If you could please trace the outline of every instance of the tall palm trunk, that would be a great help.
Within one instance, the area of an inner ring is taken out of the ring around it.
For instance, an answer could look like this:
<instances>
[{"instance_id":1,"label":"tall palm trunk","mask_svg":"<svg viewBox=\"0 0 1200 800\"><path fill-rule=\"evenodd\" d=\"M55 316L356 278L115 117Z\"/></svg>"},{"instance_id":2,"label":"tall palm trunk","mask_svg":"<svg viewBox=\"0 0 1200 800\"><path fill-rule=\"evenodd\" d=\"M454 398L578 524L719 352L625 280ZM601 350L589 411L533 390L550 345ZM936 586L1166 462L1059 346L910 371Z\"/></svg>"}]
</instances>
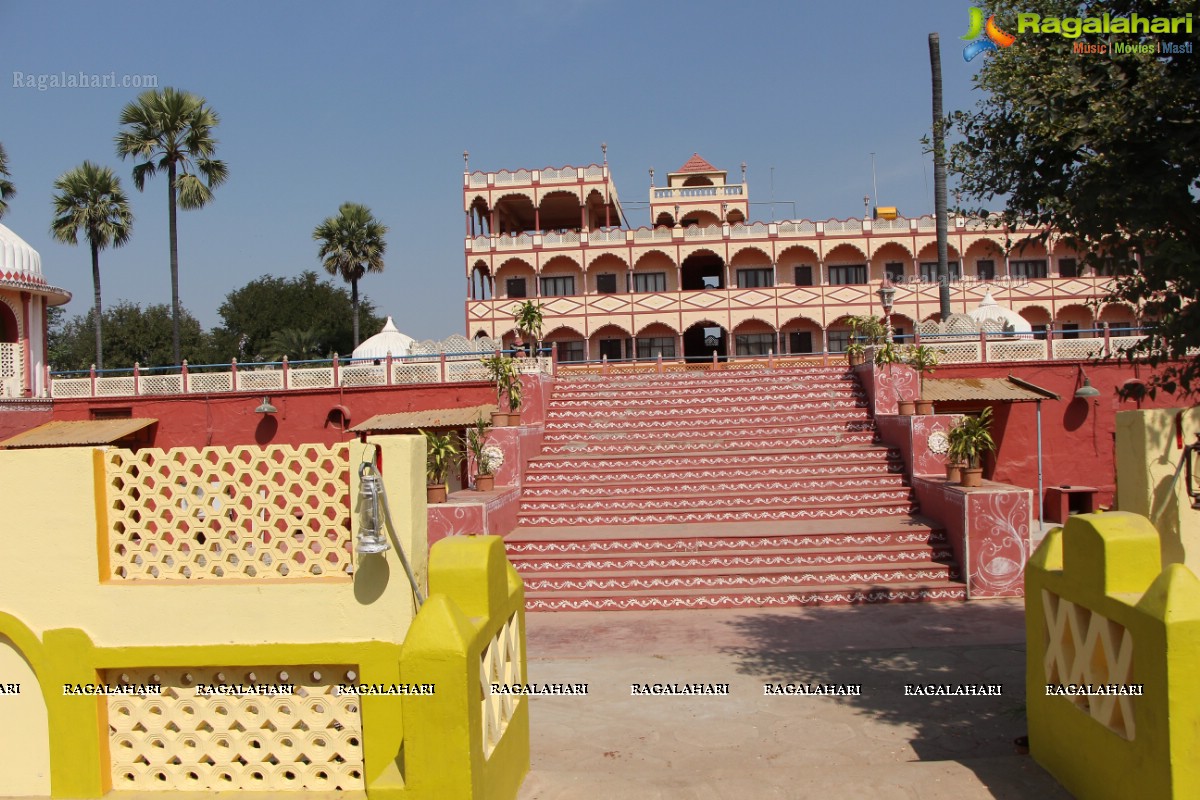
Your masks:
<instances>
[{"instance_id":1,"label":"tall palm trunk","mask_svg":"<svg viewBox=\"0 0 1200 800\"><path fill-rule=\"evenodd\" d=\"M359 280L355 277L351 279L352 297L353 329L353 335L354 347L357 348L360 343L359 312L359 300L357 284Z\"/></svg>"},{"instance_id":2,"label":"tall palm trunk","mask_svg":"<svg viewBox=\"0 0 1200 800\"><path fill-rule=\"evenodd\" d=\"M943 93L940 57L940 42L938 33L930 33L928 38L932 79L933 144L935 193L935 214L937 245L940 313L943 323L951 314L948 267L948 243L947 198L943 114Z\"/></svg>"},{"instance_id":3,"label":"tall palm trunk","mask_svg":"<svg viewBox=\"0 0 1200 800\"><path fill-rule=\"evenodd\" d=\"M181 365L179 280L176 192L176 164L172 161L168 166L169 235L172 321L172 341L174 364Z\"/></svg>"},{"instance_id":4,"label":"tall palm trunk","mask_svg":"<svg viewBox=\"0 0 1200 800\"><path fill-rule=\"evenodd\" d=\"M99 263L99 249L96 241L90 241L92 264L92 273L94 288L94 324L95 346L95 362L97 369L103 369L102 338L102 320L101 285Z\"/></svg>"}]
</instances>

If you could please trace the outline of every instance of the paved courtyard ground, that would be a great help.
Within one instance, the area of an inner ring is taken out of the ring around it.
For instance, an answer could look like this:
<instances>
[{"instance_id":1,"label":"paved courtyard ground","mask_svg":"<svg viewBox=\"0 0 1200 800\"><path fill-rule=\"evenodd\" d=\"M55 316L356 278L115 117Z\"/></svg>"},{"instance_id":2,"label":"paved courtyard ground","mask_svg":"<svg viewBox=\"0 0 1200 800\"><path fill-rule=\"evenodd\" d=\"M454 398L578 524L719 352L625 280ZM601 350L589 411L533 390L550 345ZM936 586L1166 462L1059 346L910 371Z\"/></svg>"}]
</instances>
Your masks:
<instances>
[{"instance_id":1,"label":"paved courtyard ground","mask_svg":"<svg viewBox=\"0 0 1200 800\"><path fill-rule=\"evenodd\" d=\"M1024 614L1021 601L986 601L963 604L904 604L888 606L704 611L538 613L527 615L529 682L589 683L588 696L531 697L532 769L518 796L523 800L630 798L634 800L737 800L946 799L1060 800L1072 797L1028 756L1017 753L1012 740L1024 734ZM630 696L633 683L730 683L730 696ZM763 683L861 684L861 697L764 696ZM1002 696L904 696L905 684L1002 684Z\"/></svg>"}]
</instances>

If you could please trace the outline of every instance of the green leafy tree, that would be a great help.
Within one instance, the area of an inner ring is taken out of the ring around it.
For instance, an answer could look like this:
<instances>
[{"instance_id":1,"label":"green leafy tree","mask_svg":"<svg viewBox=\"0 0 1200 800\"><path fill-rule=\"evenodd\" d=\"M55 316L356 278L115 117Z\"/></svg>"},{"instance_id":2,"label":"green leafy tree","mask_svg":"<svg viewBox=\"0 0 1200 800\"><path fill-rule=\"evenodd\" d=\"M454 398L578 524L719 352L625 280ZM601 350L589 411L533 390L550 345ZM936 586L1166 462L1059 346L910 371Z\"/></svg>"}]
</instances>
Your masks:
<instances>
[{"instance_id":1,"label":"green leafy tree","mask_svg":"<svg viewBox=\"0 0 1200 800\"><path fill-rule=\"evenodd\" d=\"M961 191L973 202L1003 204L1002 220L1010 226L1022 221L1060 232L1096 266L1114 266L1110 298L1140 304L1153 335L1133 355L1145 355L1156 365L1173 358L1160 373L1156 384L1169 391L1200 386L1200 358L1187 356L1187 349L1200 346L1200 97L1200 58L1195 53L1178 55L1119 51L1114 45L1152 39L1165 46L1191 43L1191 34L1121 35L1083 34L1077 38L1025 32L1014 45L986 55L974 83L985 94L974 109L949 115L959 137L950 154ZM1000 28L1017 32L1017 12L1059 17L1182 17L1196 6L1183 0L1021 0L983 3L984 15L995 14ZM1073 53L1075 44L1107 47L1103 54Z\"/></svg>"},{"instance_id":2,"label":"green leafy tree","mask_svg":"<svg viewBox=\"0 0 1200 800\"><path fill-rule=\"evenodd\" d=\"M122 110L120 124L126 127L115 138L118 156L139 159L133 170L134 185L143 192L146 180L161 170L167 173L173 357L177 364L181 358L181 309L179 295L177 208L199 209L212 200L212 190L226 180L228 172L224 162L214 158L217 141L212 132L219 122L219 116L202 97L169 87L160 90L146 91Z\"/></svg>"},{"instance_id":3,"label":"green leafy tree","mask_svg":"<svg viewBox=\"0 0 1200 800\"><path fill-rule=\"evenodd\" d=\"M98 368L103 368L101 282L99 260L99 252L109 247L120 247L128 241L132 230L133 217L119 179L110 168L84 161L81 165L60 176L53 185L58 193L53 197L54 217L51 224L51 233L57 240L75 246L81 231L90 246L94 296L94 312L95 362Z\"/></svg>"},{"instance_id":4,"label":"green leafy tree","mask_svg":"<svg viewBox=\"0 0 1200 800\"><path fill-rule=\"evenodd\" d=\"M355 311L354 316L353 339L355 348L361 342L358 321L358 281L369 272L382 272L384 268L383 257L386 251L385 236L389 228L377 221L365 205L347 202L341 205L337 216L328 218L314 229L313 238L321 243L318 254L327 272L332 275L339 275L351 285L351 300Z\"/></svg>"},{"instance_id":5,"label":"green leafy tree","mask_svg":"<svg viewBox=\"0 0 1200 800\"><path fill-rule=\"evenodd\" d=\"M218 310L224 324L211 332L220 361L228 361L232 358L249 361L276 360L282 353L273 338L278 332L290 329L313 331L320 345L319 356L336 352L347 356L353 349L354 311L350 296L346 289L323 280L315 272L307 271L294 278L264 276L251 281L228 294ZM377 316L370 300L364 297L359 304L358 319L365 329L375 332L383 326L383 319Z\"/></svg>"},{"instance_id":6,"label":"green leafy tree","mask_svg":"<svg viewBox=\"0 0 1200 800\"><path fill-rule=\"evenodd\" d=\"M170 307L164 303L143 307L124 300L103 311L104 346L103 359L108 369L131 368L135 362L144 368L173 365L173 321ZM49 345L54 370L85 370L93 363L94 308L85 314L64 320L51 318ZM203 364L212 361L211 343L198 321L185 309L181 309L181 343L184 356L190 363Z\"/></svg>"},{"instance_id":7,"label":"green leafy tree","mask_svg":"<svg viewBox=\"0 0 1200 800\"><path fill-rule=\"evenodd\" d=\"M16 190L14 185L9 178L11 177L9 170L7 155L2 143L0 143L0 219L4 216L8 209L7 201L11 198L16 195Z\"/></svg>"}]
</instances>

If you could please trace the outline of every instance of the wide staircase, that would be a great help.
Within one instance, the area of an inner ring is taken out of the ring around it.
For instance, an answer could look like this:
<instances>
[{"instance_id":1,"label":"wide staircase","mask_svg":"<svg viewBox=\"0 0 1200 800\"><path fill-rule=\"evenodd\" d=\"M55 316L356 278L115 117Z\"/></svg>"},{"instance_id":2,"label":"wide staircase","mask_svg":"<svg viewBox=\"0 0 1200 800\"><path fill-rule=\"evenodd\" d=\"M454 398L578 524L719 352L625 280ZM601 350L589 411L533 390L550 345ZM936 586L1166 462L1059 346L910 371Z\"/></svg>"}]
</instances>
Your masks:
<instances>
[{"instance_id":1,"label":"wide staircase","mask_svg":"<svg viewBox=\"0 0 1200 800\"><path fill-rule=\"evenodd\" d=\"M862 386L844 367L796 367L792 368L559 377L548 408L543 449L526 470L517 529L506 538L509 557L524 579L529 610L601 610L839 604L963 599L965 593L943 531L919 515L898 452L880 444Z\"/></svg>"}]
</instances>

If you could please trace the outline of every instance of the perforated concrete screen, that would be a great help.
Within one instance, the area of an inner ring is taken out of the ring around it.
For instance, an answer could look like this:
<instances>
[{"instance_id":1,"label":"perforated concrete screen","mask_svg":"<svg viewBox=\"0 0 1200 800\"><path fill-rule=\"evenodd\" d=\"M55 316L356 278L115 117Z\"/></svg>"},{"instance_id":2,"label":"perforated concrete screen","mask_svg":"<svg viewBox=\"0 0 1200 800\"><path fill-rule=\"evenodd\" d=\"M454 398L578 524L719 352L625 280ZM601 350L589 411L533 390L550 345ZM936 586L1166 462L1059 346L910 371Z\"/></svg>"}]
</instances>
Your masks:
<instances>
[{"instance_id":1,"label":"perforated concrete screen","mask_svg":"<svg viewBox=\"0 0 1200 800\"><path fill-rule=\"evenodd\" d=\"M251 667L114 669L101 674L107 686L161 687L161 691L107 696L107 713L113 790L272 791L295 790L363 790L362 722L358 696L337 694L337 686L357 680L356 668L347 664Z\"/></svg>"},{"instance_id":2,"label":"perforated concrete screen","mask_svg":"<svg viewBox=\"0 0 1200 800\"><path fill-rule=\"evenodd\" d=\"M115 449L105 452L109 538L108 559L110 580L224 580L344 577L352 572L348 451L347 444L298 446L178 448L167 451L148 448L137 451Z\"/></svg>"}]
</instances>

